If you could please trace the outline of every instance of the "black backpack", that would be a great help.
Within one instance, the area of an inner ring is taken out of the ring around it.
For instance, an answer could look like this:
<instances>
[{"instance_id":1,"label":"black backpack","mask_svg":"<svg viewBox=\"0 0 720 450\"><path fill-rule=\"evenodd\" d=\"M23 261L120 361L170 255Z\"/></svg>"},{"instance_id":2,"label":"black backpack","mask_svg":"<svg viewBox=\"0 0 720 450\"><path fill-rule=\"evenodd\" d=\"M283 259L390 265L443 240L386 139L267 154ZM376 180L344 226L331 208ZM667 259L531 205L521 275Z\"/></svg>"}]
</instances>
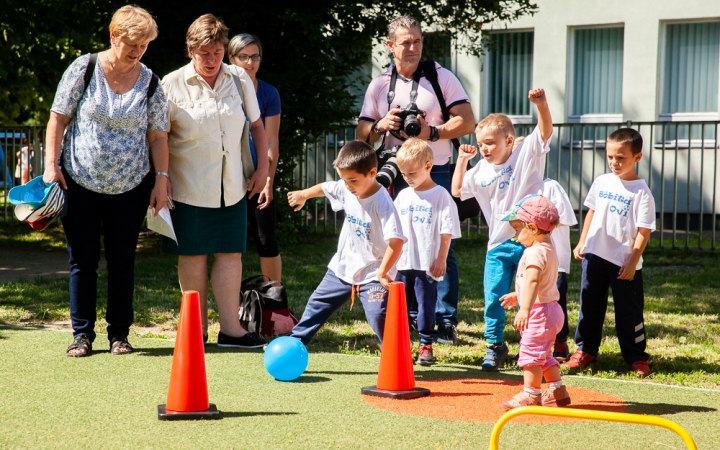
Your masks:
<instances>
[{"instance_id":1,"label":"black backpack","mask_svg":"<svg viewBox=\"0 0 720 450\"><path fill-rule=\"evenodd\" d=\"M284 285L274 286L275 281L265 281L263 274L243 280L241 284L240 304L238 313L241 325L249 332L254 332L267 336L277 336L289 334L298 321L289 309L287 295Z\"/></svg>"}]
</instances>

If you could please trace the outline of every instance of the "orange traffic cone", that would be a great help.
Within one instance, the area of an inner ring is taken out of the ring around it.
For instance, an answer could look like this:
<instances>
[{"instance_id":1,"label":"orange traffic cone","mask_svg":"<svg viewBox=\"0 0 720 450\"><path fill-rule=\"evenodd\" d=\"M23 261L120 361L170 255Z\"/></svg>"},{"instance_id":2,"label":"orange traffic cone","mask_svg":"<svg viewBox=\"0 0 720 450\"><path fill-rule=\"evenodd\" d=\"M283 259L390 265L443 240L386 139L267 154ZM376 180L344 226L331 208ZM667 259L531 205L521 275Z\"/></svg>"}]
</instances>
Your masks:
<instances>
[{"instance_id":1,"label":"orange traffic cone","mask_svg":"<svg viewBox=\"0 0 720 450\"><path fill-rule=\"evenodd\" d=\"M158 420L168 420L220 419L220 415L215 405L209 403L201 320L199 293L195 291L184 291L180 313L167 399L167 404L158 406Z\"/></svg>"},{"instance_id":2,"label":"orange traffic cone","mask_svg":"<svg viewBox=\"0 0 720 450\"><path fill-rule=\"evenodd\" d=\"M423 388L416 387L413 367L405 291L405 285L400 282L393 282L390 286L382 348L377 385L360 389L362 394L399 399L411 399L430 395L430 390Z\"/></svg>"}]
</instances>

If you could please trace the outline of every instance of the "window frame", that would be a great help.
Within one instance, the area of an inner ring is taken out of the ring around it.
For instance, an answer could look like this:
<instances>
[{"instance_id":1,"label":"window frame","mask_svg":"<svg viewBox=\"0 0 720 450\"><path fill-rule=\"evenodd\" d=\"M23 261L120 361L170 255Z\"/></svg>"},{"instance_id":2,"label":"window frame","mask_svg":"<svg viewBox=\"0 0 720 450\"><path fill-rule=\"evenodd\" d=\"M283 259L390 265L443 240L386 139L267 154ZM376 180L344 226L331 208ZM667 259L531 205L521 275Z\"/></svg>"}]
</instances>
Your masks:
<instances>
[{"instance_id":1,"label":"window frame","mask_svg":"<svg viewBox=\"0 0 720 450\"><path fill-rule=\"evenodd\" d=\"M625 35L624 31L625 27L625 22L616 22L612 23L598 24L578 26L568 26L568 33L567 64L566 85L565 89L566 95L566 111L567 123L582 124L613 124L623 122L623 113L601 114L594 113L590 114L572 114L574 101L575 65L576 36L575 32L579 30L619 28L623 28L623 46L622 53L623 67L623 75L621 83L621 111L622 109L622 91L624 88L625 79L624 75L625 63Z\"/></svg>"},{"instance_id":2,"label":"window frame","mask_svg":"<svg viewBox=\"0 0 720 450\"><path fill-rule=\"evenodd\" d=\"M485 70L487 65L489 68L489 57L487 61L486 58L492 50L484 46L483 60L481 65L482 71L482 103L481 107L483 112L482 117L485 117L491 113L490 108L490 80L489 71ZM535 49L535 28L517 28L519 29L496 30L489 30L487 35L518 33L525 33L529 32L533 33L533 62L531 66L533 72L532 79L534 79L534 65L535 61L534 57ZM529 115L508 115L513 124L531 125L536 121L532 113Z\"/></svg>"}]
</instances>

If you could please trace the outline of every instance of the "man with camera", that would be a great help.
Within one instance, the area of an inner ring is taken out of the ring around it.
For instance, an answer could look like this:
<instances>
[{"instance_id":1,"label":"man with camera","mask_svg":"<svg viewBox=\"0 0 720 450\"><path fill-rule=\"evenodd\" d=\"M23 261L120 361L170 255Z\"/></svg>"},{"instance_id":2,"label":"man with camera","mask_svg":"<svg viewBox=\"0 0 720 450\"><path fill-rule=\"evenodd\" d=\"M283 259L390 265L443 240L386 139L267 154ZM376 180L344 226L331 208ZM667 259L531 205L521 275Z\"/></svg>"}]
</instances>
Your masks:
<instances>
[{"instance_id":1,"label":"man with camera","mask_svg":"<svg viewBox=\"0 0 720 450\"><path fill-rule=\"evenodd\" d=\"M451 140L474 132L474 118L468 97L458 79L448 70L433 62L421 62L423 39L420 23L411 16L399 16L389 24L387 46L393 56L394 64L385 72L372 81L366 93L357 128L358 139L372 143L383 137L382 148L379 152L380 166L378 181L387 187L393 182L393 197L407 186L394 161L394 153L407 137L417 137L428 141L434 153L434 163L431 173L432 180L450 192L451 186L450 158L452 154ZM448 254L446 274L438 286L438 297L436 311L436 321L439 333L438 342L454 344L456 340L457 310L459 291L458 267L451 247Z\"/></svg>"}]
</instances>

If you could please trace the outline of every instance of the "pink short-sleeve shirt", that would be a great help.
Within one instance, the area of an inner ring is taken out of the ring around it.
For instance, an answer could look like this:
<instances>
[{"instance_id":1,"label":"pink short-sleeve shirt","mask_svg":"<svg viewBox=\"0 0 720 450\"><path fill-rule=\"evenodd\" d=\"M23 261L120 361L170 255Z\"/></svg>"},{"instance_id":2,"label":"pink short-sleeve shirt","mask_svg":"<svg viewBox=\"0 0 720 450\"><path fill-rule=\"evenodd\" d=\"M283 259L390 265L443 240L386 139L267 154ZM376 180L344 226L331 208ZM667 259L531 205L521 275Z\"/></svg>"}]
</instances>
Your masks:
<instances>
[{"instance_id":1,"label":"pink short-sleeve shirt","mask_svg":"<svg viewBox=\"0 0 720 450\"><path fill-rule=\"evenodd\" d=\"M393 65L389 69L379 76L372 80L366 92L362 109L358 120L373 122L385 116L389 110L387 100ZM426 112L425 119L429 125L436 126L444 124L441 108L430 82L423 75L419 82L416 103L420 109ZM457 78L453 73L436 63L439 84L448 109L452 109L456 105L469 102L469 98ZM391 106L405 108L410 102L410 93L412 86L412 79L407 80L398 75L395 88L395 96ZM447 165L452 154L452 145L450 139L441 139L435 142L428 142L434 152L434 165ZM385 148L403 144L402 142L387 132Z\"/></svg>"},{"instance_id":2,"label":"pink short-sleeve shirt","mask_svg":"<svg viewBox=\"0 0 720 450\"><path fill-rule=\"evenodd\" d=\"M559 292L557 288L557 281L559 264L557 255L553 246L548 243L539 243L530 247L526 248L519 263L516 276L516 284L515 288L520 304L522 301L525 284L527 267L534 266L540 268L540 274L537 297L535 303L549 303L559 300Z\"/></svg>"}]
</instances>

